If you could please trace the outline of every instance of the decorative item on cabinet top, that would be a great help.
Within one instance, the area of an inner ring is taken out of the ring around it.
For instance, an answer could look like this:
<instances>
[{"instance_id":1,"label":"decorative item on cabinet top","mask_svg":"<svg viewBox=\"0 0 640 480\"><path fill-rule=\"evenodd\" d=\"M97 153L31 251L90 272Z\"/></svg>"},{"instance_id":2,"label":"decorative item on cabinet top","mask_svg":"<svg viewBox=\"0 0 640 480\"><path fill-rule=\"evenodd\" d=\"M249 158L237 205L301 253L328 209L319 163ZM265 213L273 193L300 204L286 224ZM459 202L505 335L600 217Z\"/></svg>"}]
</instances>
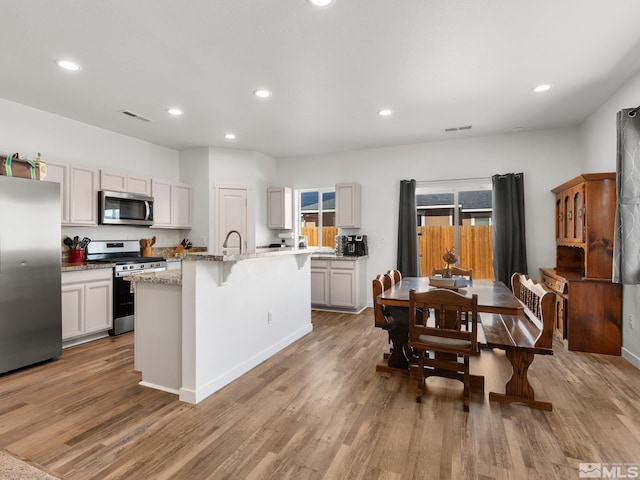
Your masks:
<instances>
[{"instance_id":1,"label":"decorative item on cabinet top","mask_svg":"<svg viewBox=\"0 0 640 480\"><path fill-rule=\"evenodd\" d=\"M25 158L19 158L19 153L12 153L14 154L0 155L0 175L37 180L45 179L46 173L46 164L41 160L41 156L39 153L36 160Z\"/></svg>"}]
</instances>

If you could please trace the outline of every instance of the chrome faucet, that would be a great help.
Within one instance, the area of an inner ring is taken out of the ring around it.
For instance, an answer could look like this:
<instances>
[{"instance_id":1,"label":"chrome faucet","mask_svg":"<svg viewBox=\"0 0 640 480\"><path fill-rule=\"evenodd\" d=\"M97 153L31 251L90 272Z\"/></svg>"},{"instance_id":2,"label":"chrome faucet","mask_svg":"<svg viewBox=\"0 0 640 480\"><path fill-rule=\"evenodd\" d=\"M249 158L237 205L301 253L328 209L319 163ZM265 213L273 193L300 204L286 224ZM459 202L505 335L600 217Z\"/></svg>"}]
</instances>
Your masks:
<instances>
[{"instance_id":1,"label":"chrome faucet","mask_svg":"<svg viewBox=\"0 0 640 480\"><path fill-rule=\"evenodd\" d=\"M238 235L239 239L239 254L241 254L242 248L242 240L240 232L236 230L231 230L227 234L222 246L223 248L227 248L228 241L230 236L232 233L236 233Z\"/></svg>"}]
</instances>

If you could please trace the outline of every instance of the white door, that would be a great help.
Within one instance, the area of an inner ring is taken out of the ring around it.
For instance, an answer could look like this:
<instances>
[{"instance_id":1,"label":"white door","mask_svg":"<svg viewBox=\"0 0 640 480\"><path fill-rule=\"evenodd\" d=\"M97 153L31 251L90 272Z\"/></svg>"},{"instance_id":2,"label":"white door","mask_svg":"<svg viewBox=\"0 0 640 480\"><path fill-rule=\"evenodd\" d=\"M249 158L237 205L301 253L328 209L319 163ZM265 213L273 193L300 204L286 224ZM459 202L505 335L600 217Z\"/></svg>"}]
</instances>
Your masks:
<instances>
[{"instance_id":1,"label":"white door","mask_svg":"<svg viewBox=\"0 0 640 480\"><path fill-rule=\"evenodd\" d=\"M217 203L218 207L217 212L217 242L216 247L218 252L222 252L223 249L230 253L239 253L241 245L242 251L246 253L248 228L247 221L248 216L247 197L247 188L234 188L218 187ZM227 235L234 230L239 232L240 236L233 232L228 238L227 246L223 247Z\"/></svg>"}]
</instances>

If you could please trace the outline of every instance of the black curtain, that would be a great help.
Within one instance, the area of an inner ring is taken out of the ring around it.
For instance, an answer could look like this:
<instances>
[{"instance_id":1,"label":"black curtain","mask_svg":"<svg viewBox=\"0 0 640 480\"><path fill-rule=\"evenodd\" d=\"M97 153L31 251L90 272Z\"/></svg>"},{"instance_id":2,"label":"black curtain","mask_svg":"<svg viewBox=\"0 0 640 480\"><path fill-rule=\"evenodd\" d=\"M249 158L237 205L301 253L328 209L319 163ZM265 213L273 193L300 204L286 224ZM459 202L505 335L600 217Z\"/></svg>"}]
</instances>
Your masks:
<instances>
[{"instance_id":1,"label":"black curtain","mask_svg":"<svg viewBox=\"0 0 640 480\"><path fill-rule=\"evenodd\" d=\"M397 268L401 273L403 277L413 277L420 276L418 257L417 220L416 198L415 194L416 186L416 180L401 180L400 185L399 216L398 229L397 256Z\"/></svg>"},{"instance_id":2,"label":"black curtain","mask_svg":"<svg viewBox=\"0 0 640 480\"><path fill-rule=\"evenodd\" d=\"M505 285L510 286L511 275L516 272L527 274L525 218L524 193L524 182L523 173L511 174L497 175L492 176L493 196L493 263L496 280L502 281Z\"/></svg>"}]
</instances>

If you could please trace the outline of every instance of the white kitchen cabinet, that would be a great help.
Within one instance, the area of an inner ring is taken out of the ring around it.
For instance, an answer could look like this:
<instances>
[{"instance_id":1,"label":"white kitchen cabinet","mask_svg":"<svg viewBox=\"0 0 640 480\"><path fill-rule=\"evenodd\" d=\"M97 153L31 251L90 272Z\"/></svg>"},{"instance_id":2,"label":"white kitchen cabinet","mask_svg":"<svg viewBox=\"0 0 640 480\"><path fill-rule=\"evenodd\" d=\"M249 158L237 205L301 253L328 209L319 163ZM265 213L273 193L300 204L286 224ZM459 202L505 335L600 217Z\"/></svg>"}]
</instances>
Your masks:
<instances>
[{"instance_id":1,"label":"white kitchen cabinet","mask_svg":"<svg viewBox=\"0 0 640 480\"><path fill-rule=\"evenodd\" d=\"M98 213L97 202L98 187L97 180L97 170L85 167L69 166L69 203L70 207L69 218L69 225L81 225L94 226L98 224L97 217Z\"/></svg>"},{"instance_id":2,"label":"white kitchen cabinet","mask_svg":"<svg viewBox=\"0 0 640 480\"><path fill-rule=\"evenodd\" d=\"M129 175L122 173L105 170L100 170L100 189L103 190L150 195L151 191L150 179L143 177Z\"/></svg>"},{"instance_id":3,"label":"white kitchen cabinet","mask_svg":"<svg viewBox=\"0 0 640 480\"><path fill-rule=\"evenodd\" d=\"M335 188L336 226L344 228L361 228L361 187L359 183L338 183Z\"/></svg>"},{"instance_id":4,"label":"white kitchen cabinet","mask_svg":"<svg viewBox=\"0 0 640 480\"><path fill-rule=\"evenodd\" d=\"M191 212L192 208L191 201L191 186L187 184L170 182L164 180L152 179L151 183L152 189L151 189L154 200L154 221L153 228L179 228L186 229L191 228Z\"/></svg>"},{"instance_id":5,"label":"white kitchen cabinet","mask_svg":"<svg viewBox=\"0 0 640 480\"><path fill-rule=\"evenodd\" d=\"M127 188L129 193L133 193L145 195L151 195L151 182L150 178L127 175Z\"/></svg>"},{"instance_id":6,"label":"white kitchen cabinet","mask_svg":"<svg viewBox=\"0 0 640 480\"><path fill-rule=\"evenodd\" d=\"M127 192L127 175L125 174L103 170L100 170L100 190L116 191L121 192Z\"/></svg>"},{"instance_id":7,"label":"white kitchen cabinet","mask_svg":"<svg viewBox=\"0 0 640 480\"><path fill-rule=\"evenodd\" d=\"M191 186L187 184L179 183L172 184L172 204L173 224L174 228L186 229L191 228L191 223L192 207L191 202L192 197Z\"/></svg>"},{"instance_id":8,"label":"white kitchen cabinet","mask_svg":"<svg viewBox=\"0 0 640 480\"><path fill-rule=\"evenodd\" d=\"M311 303L314 308L353 312L361 312L366 306L366 257L327 257L311 259Z\"/></svg>"},{"instance_id":9,"label":"white kitchen cabinet","mask_svg":"<svg viewBox=\"0 0 640 480\"><path fill-rule=\"evenodd\" d=\"M288 187L269 187L267 190L267 218L268 228L273 229L292 229L292 190Z\"/></svg>"},{"instance_id":10,"label":"white kitchen cabinet","mask_svg":"<svg viewBox=\"0 0 640 480\"><path fill-rule=\"evenodd\" d=\"M329 291L330 286L329 281L329 260L311 260L311 301L312 305L328 306L330 303Z\"/></svg>"},{"instance_id":11,"label":"white kitchen cabinet","mask_svg":"<svg viewBox=\"0 0 640 480\"><path fill-rule=\"evenodd\" d=\"M47 174L44 181L60 183L61 207L61 224L65 226L70 225L81 225L92 226L97 225L97 173L95 169L47 162Z\"/></svg>"},{"instance_id":12,"label":"white kitchen cabinet","mask_svg":"<svg viewBox=\"0 0 640 480\"><path fill-rule=\"evenodd\" d=\"M61 223L64 225L69 223L69 166L67 165L58 164L47 162L46 164L47 170L47 174L43 181L55 182L60 184Z\"/></svg>"},{"instance_id":13,"label":"white kitchen cabinet","mask_svg":"<svg viewBox=\"0 0 640 480\"><path fill-rule=\"evenodd\" d=\"M113 285L111 268L96 269L62 272L61 296L62 300L62 338L64 346L68 346L106 336L108 330L112 328L113 320Z\"/></svg>"}]
</instances>

